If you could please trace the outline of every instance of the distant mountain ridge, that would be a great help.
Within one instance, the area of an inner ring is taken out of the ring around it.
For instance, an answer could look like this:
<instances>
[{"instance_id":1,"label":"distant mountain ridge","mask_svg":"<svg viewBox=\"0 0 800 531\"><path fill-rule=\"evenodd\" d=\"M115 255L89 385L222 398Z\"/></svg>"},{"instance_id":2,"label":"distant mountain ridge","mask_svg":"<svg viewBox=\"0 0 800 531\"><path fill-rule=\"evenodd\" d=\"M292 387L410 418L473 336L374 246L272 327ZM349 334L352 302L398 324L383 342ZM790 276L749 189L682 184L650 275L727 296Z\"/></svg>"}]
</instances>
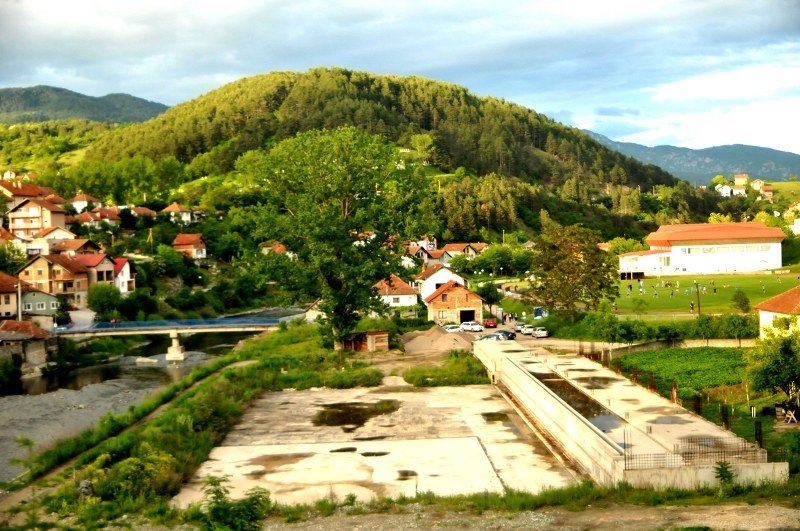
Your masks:
<instances>
[{"instance_id":1,"label":"distant mountain ridge","mask_svg":"<svg viewBox=\"0 0 800 531\"><path fill-rule=\"evenodd\" d=\"M706 184L717 174L727 175L739 173L748 173L753 178L760 178L770 180L787 180L790 175L800 175L800 155L768 148L739 144L718 146L696 150L692 149L665 145L649 147L640 144L614 141L600 134L587 130L581 131L605 146L642 162L656 165L676 176L697 184Z\"/></svg>"},{"instance_id":2,"label":"distant mountain ridge","mask_svg":"<svg viewBox=\"0 0 800 531\"><path fill-rule=\"evenodd\" d=\"M117 123L142 122L157 116L167 110L168 106L126 94L110 94L100 97L88 96L62 88L46 86L37 86L25 88L8 88L0 89L0 122L7 123L36 122L64 119L86 119L96 121Z\"/></svg>"}]
</instances>

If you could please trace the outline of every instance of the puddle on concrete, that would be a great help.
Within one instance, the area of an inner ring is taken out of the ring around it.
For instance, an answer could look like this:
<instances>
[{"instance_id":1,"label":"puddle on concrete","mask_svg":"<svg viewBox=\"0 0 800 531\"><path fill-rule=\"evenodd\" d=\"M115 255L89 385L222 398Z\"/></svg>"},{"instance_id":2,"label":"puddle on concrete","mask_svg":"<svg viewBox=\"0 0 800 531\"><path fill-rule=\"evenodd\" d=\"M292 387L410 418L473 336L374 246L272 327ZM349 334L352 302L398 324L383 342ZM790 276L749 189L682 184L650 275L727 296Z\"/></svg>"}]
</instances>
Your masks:
<instances>
[{"instance_id":1,"label":"puddle on concrete","mask_svg":"<svg viewBox=\"0 0 800 531\"><path fill-rule=\"evenodd\" d=\"M585 394L569 382L556 375L548 375L544 377L540 374L531 373L535 377L593 425L602 431L606 432L619 426L625 423L625 421L595 400Z\"/></svg>"},{"instance_id":2,"label":"puddle on concrete","mask_svg":"<svg viewBox=\"0 0 800 531\"><path fill-rule=\"evenodd\" d=\"M576 368L572 369L569 369L570 374L571 373L576 372L595 372L595 369L587 368Z\"/></svg>"},{"instance_id":3,"label":"puddle on concrete","mask_svg":"<svg viewBox=\"0 0 800 531\"><path fill-rule=\"evenodd\" d=\"M353 440L358 441L366 441L383 440L387 438L389 436L385 435L376 435L372 436L358 436L353 438ZM381 426L384 427L390 427L388 426Z\"/></svg>"},{"instance_id":4,"label":"puddle on concrete","mask_svg":"<svg viewBox=\"0 0 800 531\"><path fill-rule=\"evenodd\" d=\"M678 416L661 416L647 422L651 424L691 424L693 421L682 418Z\"/></svg>"},{"instance_id":5,"label":"puddle on concrete","mask_svg":"<svg viewBox=\"0 0 800 531\"><path fill-rule=\"evenodd\" d=\"M324 404L322 410L318 411L312 419L312 423L316 426L341 426L344 432L349 433L362 426L371 418L392 413L399 409L401 403L397 400L381 400L375 403L351 402Z\"/></svg>"},{"instance_id":6,"label":"puddle on concrete","mask_svg":"<svg viewBox=\"0 0 800 531\"><path fill-rule=\"evenodd\" d=\"M621 382L622 378L599 376L584 376L572 379L588 389L596 390L608 388L612 383ZM577 370L575 369L570 369L570 373Z\"/></svg>"},{"instance_id":7,"label":"puddle on concrete","mask_svg":"<svg viewBox=\"0 0 800 531\"><path fill-rule=\"evenodd\" d=\"M332 449L328 452L333 453L341 453L356 452L358 448L354 447L341 447L343 448Z\"/></svg>"},{"instance_id":8,"label":"puddle on concrete","mask_svg":"<svg viewBox=\"0 0 800 531\"><path fill-rule=\"evenodd\" d=\"M635 398L622 398L624 399L619 399L620 401L633 404L636 404L640 403L640 400Z\"/></svg>"},{"instance_id":9,"label":"puddle on concrete","mask_svg":"<svg viewBox=\"0 0 800 531\"><path fill-rule=\"evenodd\" d=\"M376 457L388 455L391 452L381 451L365 451L367 452L362 452L361 455L367 457Z\"/></svg>"},{"instance_id":10,"label":"puddle on concrete","mask_svg":"<svg viewBox=\"0 0 800 531\"><path fill-rule=\"evenodd\" d=\"M485 412L480 414L486 422L503 422L508 420L508 414L503 412Z\"/></svg>"},{"instance_id":11,"label":"puddle on concrete","mask_svg":"<svg viewBox=\"0 0 800 531\"><path fill-rule=\"evenodd\" d=\"M668 406L646 406L648 407L639 408L639 412L654 413L667 414L671 413L673 414L679 411L677 408Z\"/></svg>"},{"instance_id":12,"label":"puddle on concrete","mask_svg":"<svg viewBox=\"0 0 800 531\"><path fill-rule=\"evenodd\" d=\"M397 479L401 481L410 480L408 479L414 478L418 476L417 472L412 470L398 470L398 475Z\"/></svg>"},{"instance_id":13,"label":"puddle on concrete","mask_svg":"<svg viewBox=\"0 0 800 531\"><path fill-rule=\"evenodd\" d=\"M260 466L264 469L249 472L245 475L255 478L259 478L272 472L279 467L286 465L292 465L302 460L313 456L313 453L294 453L290 454L264 455L250 459L246 464L250 466Z\"/></svg>"}]
</instances>

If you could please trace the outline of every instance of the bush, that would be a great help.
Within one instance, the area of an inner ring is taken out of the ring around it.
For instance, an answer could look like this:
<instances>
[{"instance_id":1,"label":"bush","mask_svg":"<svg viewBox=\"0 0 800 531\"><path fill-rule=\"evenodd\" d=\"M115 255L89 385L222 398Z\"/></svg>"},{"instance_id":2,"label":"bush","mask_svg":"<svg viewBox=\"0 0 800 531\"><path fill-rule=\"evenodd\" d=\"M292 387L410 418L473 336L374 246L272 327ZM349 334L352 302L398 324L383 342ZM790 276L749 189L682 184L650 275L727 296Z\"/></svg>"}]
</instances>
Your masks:
<instances>
[{"instance_id":1,"label":"bush","mask_svg":"<svg viewBox=\"0 0 800 531\"><path fill-rule=\"evenodd\" d=\"M456 385L485 384L490 383L485 368L481 362L468 351L458 351L454 350L450 354L449 358L444 366L439 367L426 365L410 368L403 373L403 377L406 382L418 387L426 387Z\"/></svg>"}]
</instances>

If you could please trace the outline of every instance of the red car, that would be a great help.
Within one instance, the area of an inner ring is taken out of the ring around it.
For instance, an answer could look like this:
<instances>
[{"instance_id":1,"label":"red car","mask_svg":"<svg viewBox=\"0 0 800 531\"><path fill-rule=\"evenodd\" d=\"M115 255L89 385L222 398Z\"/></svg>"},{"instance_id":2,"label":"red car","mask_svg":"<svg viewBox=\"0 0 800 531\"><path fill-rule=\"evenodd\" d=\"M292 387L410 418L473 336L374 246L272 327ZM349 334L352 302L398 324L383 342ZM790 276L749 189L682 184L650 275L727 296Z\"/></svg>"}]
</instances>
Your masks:
<instances>
[{"instance_id":1,"label":"red car","mask_svg":"<svg viewBox=\"0 0 800 531\"><path fill-rule=\"evenodd\" d=\"M497 326L497 320L493 318L488 318L483 321L484 328L496 328Z\"/></svg>"}]
</instances>

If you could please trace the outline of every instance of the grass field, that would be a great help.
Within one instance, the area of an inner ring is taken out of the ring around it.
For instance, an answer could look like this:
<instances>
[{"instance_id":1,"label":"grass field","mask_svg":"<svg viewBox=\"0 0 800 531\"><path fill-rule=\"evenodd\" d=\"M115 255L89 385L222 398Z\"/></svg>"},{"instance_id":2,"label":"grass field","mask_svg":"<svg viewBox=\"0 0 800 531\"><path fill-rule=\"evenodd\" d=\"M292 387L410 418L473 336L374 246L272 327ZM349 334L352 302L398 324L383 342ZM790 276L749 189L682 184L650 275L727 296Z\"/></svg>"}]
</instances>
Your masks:
<instances>
[{"instance_id":1,"label":"grass field","mask_svg":"<svg viewBox=\"0 0 800 531\"><path fill-rule=\"evenodd\" d=\"M637 315L646 320L672 320L689 319L697 315L697 295L694 291L693 282L697 281L700 288L700 311L705 314L736 313L740 311L734 308L732 298L737 289L743 291L749 299L752 306L800 284L797 271L790 274L753 274L681 276L643 279L643 294L639 293L637 281L619 281L619 295L616 301L619 315ZM521 313L522 311L531 312L530 306L521 301L505 298L502 305L507 312ZM509 281L506 286L516 286L521 291L527 286L526 282ZM695 304L694 312L690 312L690 300ZM629 283L632 289L630 295L627 294ZM665 287L671 281L672 287ZM643 306L637 308L637 303Z\"/></svg>"},{"instance_id":2,"label":"grass field","mask_svg":"<svg viewBox=\"0 0 800 531\"><path fill-rule=\"evenodd\" d=\"M773 188L774 200L777 201L780 199L786 199L792 202L800 200L800 182L796 181L795 182L785 181L770 181Z\"/></svg>"},{"instance_id":3,"label":"grass field","mask_svg":"<svg viewBox=\"0 0 800 531\"><path fill-rule=\"evenodd\" d=\"M772 297L800 284L796 275L738 274L727 275L663 277L659 279L644 279L642 283L644 294L640 294L637 281L621 281L619 285L620 296L616 301L620 314L636 314L636 304L643 304L643 309L638 310L643 316L657 314L664 316L692 316L690 309L690 300L695 304L694 312L696 316L698 300L693 284L696 280L700 288L699 300L701 312L714 314L739 312L733 307L732 298L737 289L743 291L749 299L752 306L768 298ZM628 291L629 284L632 288L629 296ZM665 287L671 281L672 287Z\"/></svg>"}]
</instances>

